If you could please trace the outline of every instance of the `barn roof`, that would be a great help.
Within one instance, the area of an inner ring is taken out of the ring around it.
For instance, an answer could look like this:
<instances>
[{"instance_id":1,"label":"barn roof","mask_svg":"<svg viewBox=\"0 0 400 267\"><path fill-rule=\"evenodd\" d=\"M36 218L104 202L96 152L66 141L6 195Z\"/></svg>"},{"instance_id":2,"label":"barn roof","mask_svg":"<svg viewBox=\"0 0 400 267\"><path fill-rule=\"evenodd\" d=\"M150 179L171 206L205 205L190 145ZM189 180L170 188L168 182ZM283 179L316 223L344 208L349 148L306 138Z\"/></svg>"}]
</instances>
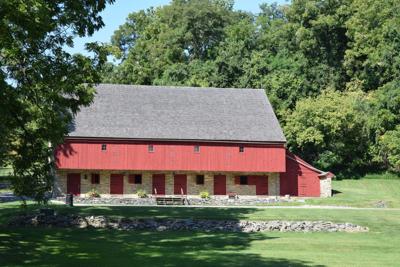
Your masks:
<instances>
[{"instance_id":1,"label":"barn roof","mask_svg":"<svg viewBox=\"0 0 400 267\"><path fill-rule=\"evenodd\" d=\"M106 138L175 140L234 141L257 142L285 142L285 138L271 105L262 89L229 89L207 88L147 86L104 84L101 84L97 86L97 93L92 104L88 107L82 108L75 118L70 130L69 137L98 138Z\"/></svg>"}]
</instances>

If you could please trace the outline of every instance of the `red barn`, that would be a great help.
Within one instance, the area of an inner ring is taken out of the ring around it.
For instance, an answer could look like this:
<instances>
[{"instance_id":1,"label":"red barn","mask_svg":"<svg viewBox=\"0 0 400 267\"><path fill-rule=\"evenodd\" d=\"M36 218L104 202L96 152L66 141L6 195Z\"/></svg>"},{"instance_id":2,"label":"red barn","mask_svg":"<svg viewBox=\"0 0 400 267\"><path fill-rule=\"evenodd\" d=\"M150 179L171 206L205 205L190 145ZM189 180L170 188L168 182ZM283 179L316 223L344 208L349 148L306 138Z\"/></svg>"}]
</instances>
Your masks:
<instances>
[{"instance_id":1,"label":"red barn","mask_svg":"<svg viewBox=\"0 0 400 267\"><path fill-rule=\"evenodd\" d=\"M226 195L230 193L248 196L271 196L284 195L313 197L330 196L330 184L332 175L318 170L286 150L286 141L278 121L264 91L257 89L231 89L142 86L102 84L97 87L97 93L92 105L81 110L75 118L64 144L58 147L55 153L57 172L55 187L57 194L72 193L76 195L84 195L93 189L105 196L115 195L133 197L140 188L149 194L166 195L199 195L203 190L213 195Z\"/></svg>"}]
</instances>

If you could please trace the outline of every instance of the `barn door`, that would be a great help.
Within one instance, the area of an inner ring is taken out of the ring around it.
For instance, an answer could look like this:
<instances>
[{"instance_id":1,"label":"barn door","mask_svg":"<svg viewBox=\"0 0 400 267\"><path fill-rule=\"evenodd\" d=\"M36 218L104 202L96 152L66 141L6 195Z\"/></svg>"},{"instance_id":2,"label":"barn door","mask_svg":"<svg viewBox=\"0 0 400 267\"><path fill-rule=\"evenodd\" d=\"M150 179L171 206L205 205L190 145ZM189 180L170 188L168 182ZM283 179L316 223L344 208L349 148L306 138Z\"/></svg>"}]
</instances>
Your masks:
<instances>
[{"instance_id":1,"label":"barn door","mask_svg":"<svg viewBox=\"0 0 400 267\"><path fill-rule=\"evenodd\" d=\"M256 181L256 195L268 195L268 176L257 176Z\"/></svg>"},{"instance_id":2,"label":"barn door","mask_svg":"<svg viewBox=\"0 0 400 267\"><path fill-rule=\"evenodd\" d=\"M214 195L226 195L226 176L224 175L215 175L214 178Z\"/></svg>"},{"instance_id":3,"label":"barn door","mask_svg":"<svg viewBox=\"0 0 400 267\"><path fill-rule=\"evenodd\" d=\"M163 195L165 195L165 174L153 174L152 181L152 194Z\"/></svg>"},{"instance_id":4,"label":"barn door","mask_svg":"<svg viewBox=\"0 0 400 267\"><path fill-rule=\"evenodd\" d=\"M305 177L301 171L300 171L298 175L298 195L301 196L307 196L308 186L306 176Z\"/></svg>"},{"instance_id":5,"label":"barn door","mask_svg":"<svg viewBox=\"0 0 400 267\"><path fill-rule=\"evenodd\" d=\"M80 187L81 182L80 173L68 173L67 176L67 194L72 194L77 196L80 195L81 192Z\"/></svg>"},{"instance_id":6,"label":"barn door","mask_svg":"<svg viewBox=\"0 0 400 267\"><path fill-rule=\"evenodd\" d=\"M174 194L177 195L182 195L182 194L186 195L187 193L187 178L186 174L175 174L174 177Z\"/></svg>"},{"instance_id":7,"label":"barn door","mask_svg":"<svg viewBox=\"0 0 400 267\"><path fill-rule=\"evenodd\" d=\"M110 179L110 194L123 194L123 175L121 174L111 174Z\"/></svg>"}]
</instances>

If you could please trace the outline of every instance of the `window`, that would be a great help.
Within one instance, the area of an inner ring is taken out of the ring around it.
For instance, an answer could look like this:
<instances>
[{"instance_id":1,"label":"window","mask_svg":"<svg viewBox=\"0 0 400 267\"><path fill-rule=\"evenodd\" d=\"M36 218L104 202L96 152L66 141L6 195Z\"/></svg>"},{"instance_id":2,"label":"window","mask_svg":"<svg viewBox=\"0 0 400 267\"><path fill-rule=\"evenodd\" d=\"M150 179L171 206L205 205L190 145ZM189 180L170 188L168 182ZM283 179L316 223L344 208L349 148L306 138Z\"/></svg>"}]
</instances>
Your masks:
<instances>
[{"instance_id":1,"label":"window","mask_svg":"<svg viewBox=\"0 0 400 267\"><path fill-rule=\"evenodd\" d=\"M195 147L194 145L194 151L195 153L199 153L200 151L200 146L196 145Z\"/></svg>"},{"instance_id":2,"label":"window","mask_svg":"<svg viewBox=\"0 0 400 267\"><path fill-rule=\"evenodd\" d=\"M128 180L129 183L132 184L142 184L142 175L140 174L136 174L132 175L129 175Z\"/></svg>"},{"instance_id":3,"label":"window","mask_svg":"<svg viewBox=\"0 0 400 267\"><path fill-rule=\"evenodd\" d=\"M102 144L101 149L103 151L105 151L107 149L107 145L106 144Z\"/></svg>"},{"instance_id":4,"label":"window","mask_svg":"<svg viewBox=\"0 0 400 267\"><path fill-rule=\"evenodd\" d=\"M242 153L244 152L244 146L239 146L239 152Z\"/></svg>"},{"instance_id":5,"label":"window","mask_svg":"<svg viewBox=\"0 0 400 267\"><path fill-rule=\"evenodd\" d=\"M154 152L154 146L152 145L148 145L148 152Z\"/></svg>"},{"instance_id":6,"label":"window","mask_svg":"<svg viewBox=\"0 0 400 267\"><path fill-rule=\"evenodd\" d=\"M246 176L240 176L240 185L247 185L248 183L248 177Z\"/></svg>"},{"instance_id":7,"label":"window","mask_svg":"<svg viewBox=\"0 0 400 267\"><path fill-rule=\"evenodd\" d=\"M196 184L199 185L203 185L204 183L204 175L196 175Z\"/></svg>"},{"instance_id":8,"label":"window","mask_svg":"<svg viewBox=\"0 0 400 267\"><path fill-rule=\"evenodd\" d=\"M134 183L137 184L142 184L142 175L140 174L136 174L134 177Z\"/></svg>"},{"instance_id":9,"label":"window","mask_svg":"<svg viewBox=\"0 0 400 267\"><path fill-rule=\"evenodd\" d=\"M100 184L100 175L97 173L92 173L91 178L91 183L94 184Z\"/></svg>"}]
</instances>

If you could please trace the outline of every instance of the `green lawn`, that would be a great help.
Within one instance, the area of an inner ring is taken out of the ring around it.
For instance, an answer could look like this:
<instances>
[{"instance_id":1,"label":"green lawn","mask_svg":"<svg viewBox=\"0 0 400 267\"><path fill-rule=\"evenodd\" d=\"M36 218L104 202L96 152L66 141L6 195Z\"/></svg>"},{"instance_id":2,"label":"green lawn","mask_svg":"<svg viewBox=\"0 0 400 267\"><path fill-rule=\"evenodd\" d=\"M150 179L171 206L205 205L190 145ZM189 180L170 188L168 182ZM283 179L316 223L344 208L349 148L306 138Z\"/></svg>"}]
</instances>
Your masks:
<instances>
[{"instance_id":1,"label":"green lawn","mask_svg":"<svg viewBox=\"0 0 400 267\"><path fill-rule=\"evenodd\" d=\"M100 214L112 216L173 218L190 218L229 219L233 220L246 219L258 220L279 219L302 220L331 220L337 222L351 222L370 227L370 233L282 233L277 232L263 233L221 233L128 231L85 229L79 229L7 228L0 226L0 266L122 266L287 266L398 266L400 259L400 211L392 210L339 210L301 209L207 208L196 208L108 207L76 207L54 206L61 213ZM18 204L0 204L0 224L4 225L10 216L18 212ZM30 209L37 208L31 205Z\"/></svg>"},{"instance_id":2,"label":"green lawn","mask_svg":"<svg viewBox=\"0 0 400 267\"><path fill-rule=\"evenodd\" d=\"M310 199L306 201L307 204L324 205L338 205L358 207L375 207L379 201L384 201L387 207L400 208L400 179L395 176L390 176L386 177L391 179L377 178L377 176L370 175L362 179L356 180L357 179L333 181L333 188L335 193L332 198Z\"/></svg>"}]
</instances>

